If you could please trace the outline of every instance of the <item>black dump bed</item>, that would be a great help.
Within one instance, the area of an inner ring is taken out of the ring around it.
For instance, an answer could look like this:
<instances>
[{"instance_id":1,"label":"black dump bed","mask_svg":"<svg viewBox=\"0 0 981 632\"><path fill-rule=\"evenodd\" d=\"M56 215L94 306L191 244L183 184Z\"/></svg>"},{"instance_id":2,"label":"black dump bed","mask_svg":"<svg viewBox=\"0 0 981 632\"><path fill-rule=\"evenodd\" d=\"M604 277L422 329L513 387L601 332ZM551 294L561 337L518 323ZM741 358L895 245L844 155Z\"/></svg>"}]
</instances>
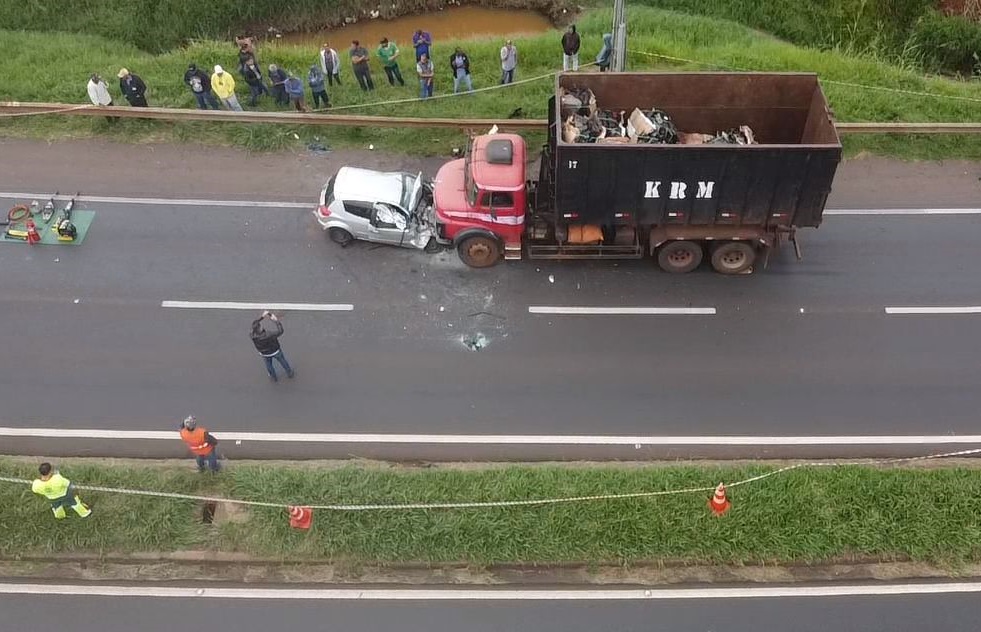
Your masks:
<instances>
[{"instance_id":1,"label":"black dump bed","mask_svg":"<svg viewBox=\"0 0 981 632\"><path fill-rule=\"evenodd\" d=\"M556 96L549 104L549 140L542 157L538 206L555 208L557 223L619 223L817 227L843 150L826 101L815 74L789 73L670 73L560 73L556 82ZM641 125L623 125L632 115ZM654 110L668 115L665 123ZM590 104L589 90L596 99Z\"/></svg>"}]
</instances>

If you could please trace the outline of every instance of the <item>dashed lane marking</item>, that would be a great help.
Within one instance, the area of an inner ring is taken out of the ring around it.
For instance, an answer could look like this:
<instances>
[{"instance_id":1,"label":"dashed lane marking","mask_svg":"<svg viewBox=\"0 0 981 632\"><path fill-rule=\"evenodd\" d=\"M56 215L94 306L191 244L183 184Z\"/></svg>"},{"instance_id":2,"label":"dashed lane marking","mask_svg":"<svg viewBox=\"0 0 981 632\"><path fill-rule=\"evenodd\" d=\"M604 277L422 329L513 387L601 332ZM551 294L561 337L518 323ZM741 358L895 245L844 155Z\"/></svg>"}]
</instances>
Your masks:
<instances>
[{"instance_id":1,"label":"dashed lane marking","mask_svg":"<svg viewBox=\"0 0 981 632\"><path fill-rule=\"evenodd\" d=\"M601 307L567 306L529 306L528 312L534 314L569 315L716 315L716 308L712 307L705 308L701 307L697 308L689 307L680 308L674 307Z\"/></svg>"},{"instance_id":2,"label":"dashed lane marking","mask_svg":"<svg viewBox=\"0 0 981 632\"><path fill-rule=\"evenodd\" d=\"M351 304L328 304L306 303L269 303L247 302L205 301L188 301L166 300L161 302L161 307L168 308L224 310L266 310L289 311L353 311L355 307Z\"/></svg>"}]
</instances>

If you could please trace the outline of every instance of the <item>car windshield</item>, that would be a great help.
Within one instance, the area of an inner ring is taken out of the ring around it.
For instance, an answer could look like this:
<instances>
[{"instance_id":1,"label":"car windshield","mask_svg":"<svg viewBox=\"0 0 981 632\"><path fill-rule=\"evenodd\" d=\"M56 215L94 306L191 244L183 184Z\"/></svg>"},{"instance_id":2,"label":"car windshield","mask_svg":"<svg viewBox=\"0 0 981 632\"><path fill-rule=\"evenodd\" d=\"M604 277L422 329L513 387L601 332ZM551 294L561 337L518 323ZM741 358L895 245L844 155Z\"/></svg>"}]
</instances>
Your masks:
<instances>
[{"instance_id":1,"label":"car windshield","mask_svg":"<svg viewBox=\"0 0 981 632\"><path fill-rule=\"evenodd\" d=\"M410 213L414 210L412 206L413 199L411 199L416 181L416 177L409 174L403 174L402 181L402 191L400 205L403 209L407 209Z\"/></svg>"}]
</instances>

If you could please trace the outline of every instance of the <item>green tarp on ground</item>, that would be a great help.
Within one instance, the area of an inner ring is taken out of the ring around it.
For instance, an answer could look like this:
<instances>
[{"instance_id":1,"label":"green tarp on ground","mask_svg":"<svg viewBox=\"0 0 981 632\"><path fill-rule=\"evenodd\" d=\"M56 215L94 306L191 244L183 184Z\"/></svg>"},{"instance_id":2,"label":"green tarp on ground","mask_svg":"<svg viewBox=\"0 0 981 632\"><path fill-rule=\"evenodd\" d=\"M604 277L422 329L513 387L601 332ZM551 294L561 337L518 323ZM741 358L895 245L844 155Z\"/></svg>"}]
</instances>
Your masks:
<instances>
[{"instance_id":1,"label":"green tarp on ground","mask_svg":"<svg viewBox=\"0 0 981 632\"><path fill-rule=\"evenodd\" d=\"M59 241L57 233L54 229L60 217L60 212L56 212L49 223L43 223L39 214L33 218L41 238L41 245L80 245L84 239L94 219L95 211L75 210L72 213L72 222L76 225L77 235L73 241ZM0 239L0 243L27 244L25 240L8 237L5 228ZM26 230L22 222L13 227L17 230Z\"/></svg>"}]
</instances>

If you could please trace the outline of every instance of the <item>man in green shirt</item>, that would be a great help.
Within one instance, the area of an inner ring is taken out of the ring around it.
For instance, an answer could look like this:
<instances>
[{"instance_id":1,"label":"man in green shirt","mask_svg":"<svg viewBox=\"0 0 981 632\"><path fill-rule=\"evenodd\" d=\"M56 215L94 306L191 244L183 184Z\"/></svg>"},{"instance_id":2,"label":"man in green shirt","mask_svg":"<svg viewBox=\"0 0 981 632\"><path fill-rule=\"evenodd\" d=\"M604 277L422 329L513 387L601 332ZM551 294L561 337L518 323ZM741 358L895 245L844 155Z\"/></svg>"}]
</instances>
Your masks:
<instances>
[{"instance_id":1,"label":"man in green shirt","mask_svg":"<svg viewBox=\"0 0 981 632\"><path fill-rule=\"evenodd\" d=\"M402 86L406 85L401 75L397 59L399 54L399 49L394 41L390 41L386 38L382 38L377 53L381 61L390 85L394 86L396 81Z\"/></svg>"}]
</instances>

